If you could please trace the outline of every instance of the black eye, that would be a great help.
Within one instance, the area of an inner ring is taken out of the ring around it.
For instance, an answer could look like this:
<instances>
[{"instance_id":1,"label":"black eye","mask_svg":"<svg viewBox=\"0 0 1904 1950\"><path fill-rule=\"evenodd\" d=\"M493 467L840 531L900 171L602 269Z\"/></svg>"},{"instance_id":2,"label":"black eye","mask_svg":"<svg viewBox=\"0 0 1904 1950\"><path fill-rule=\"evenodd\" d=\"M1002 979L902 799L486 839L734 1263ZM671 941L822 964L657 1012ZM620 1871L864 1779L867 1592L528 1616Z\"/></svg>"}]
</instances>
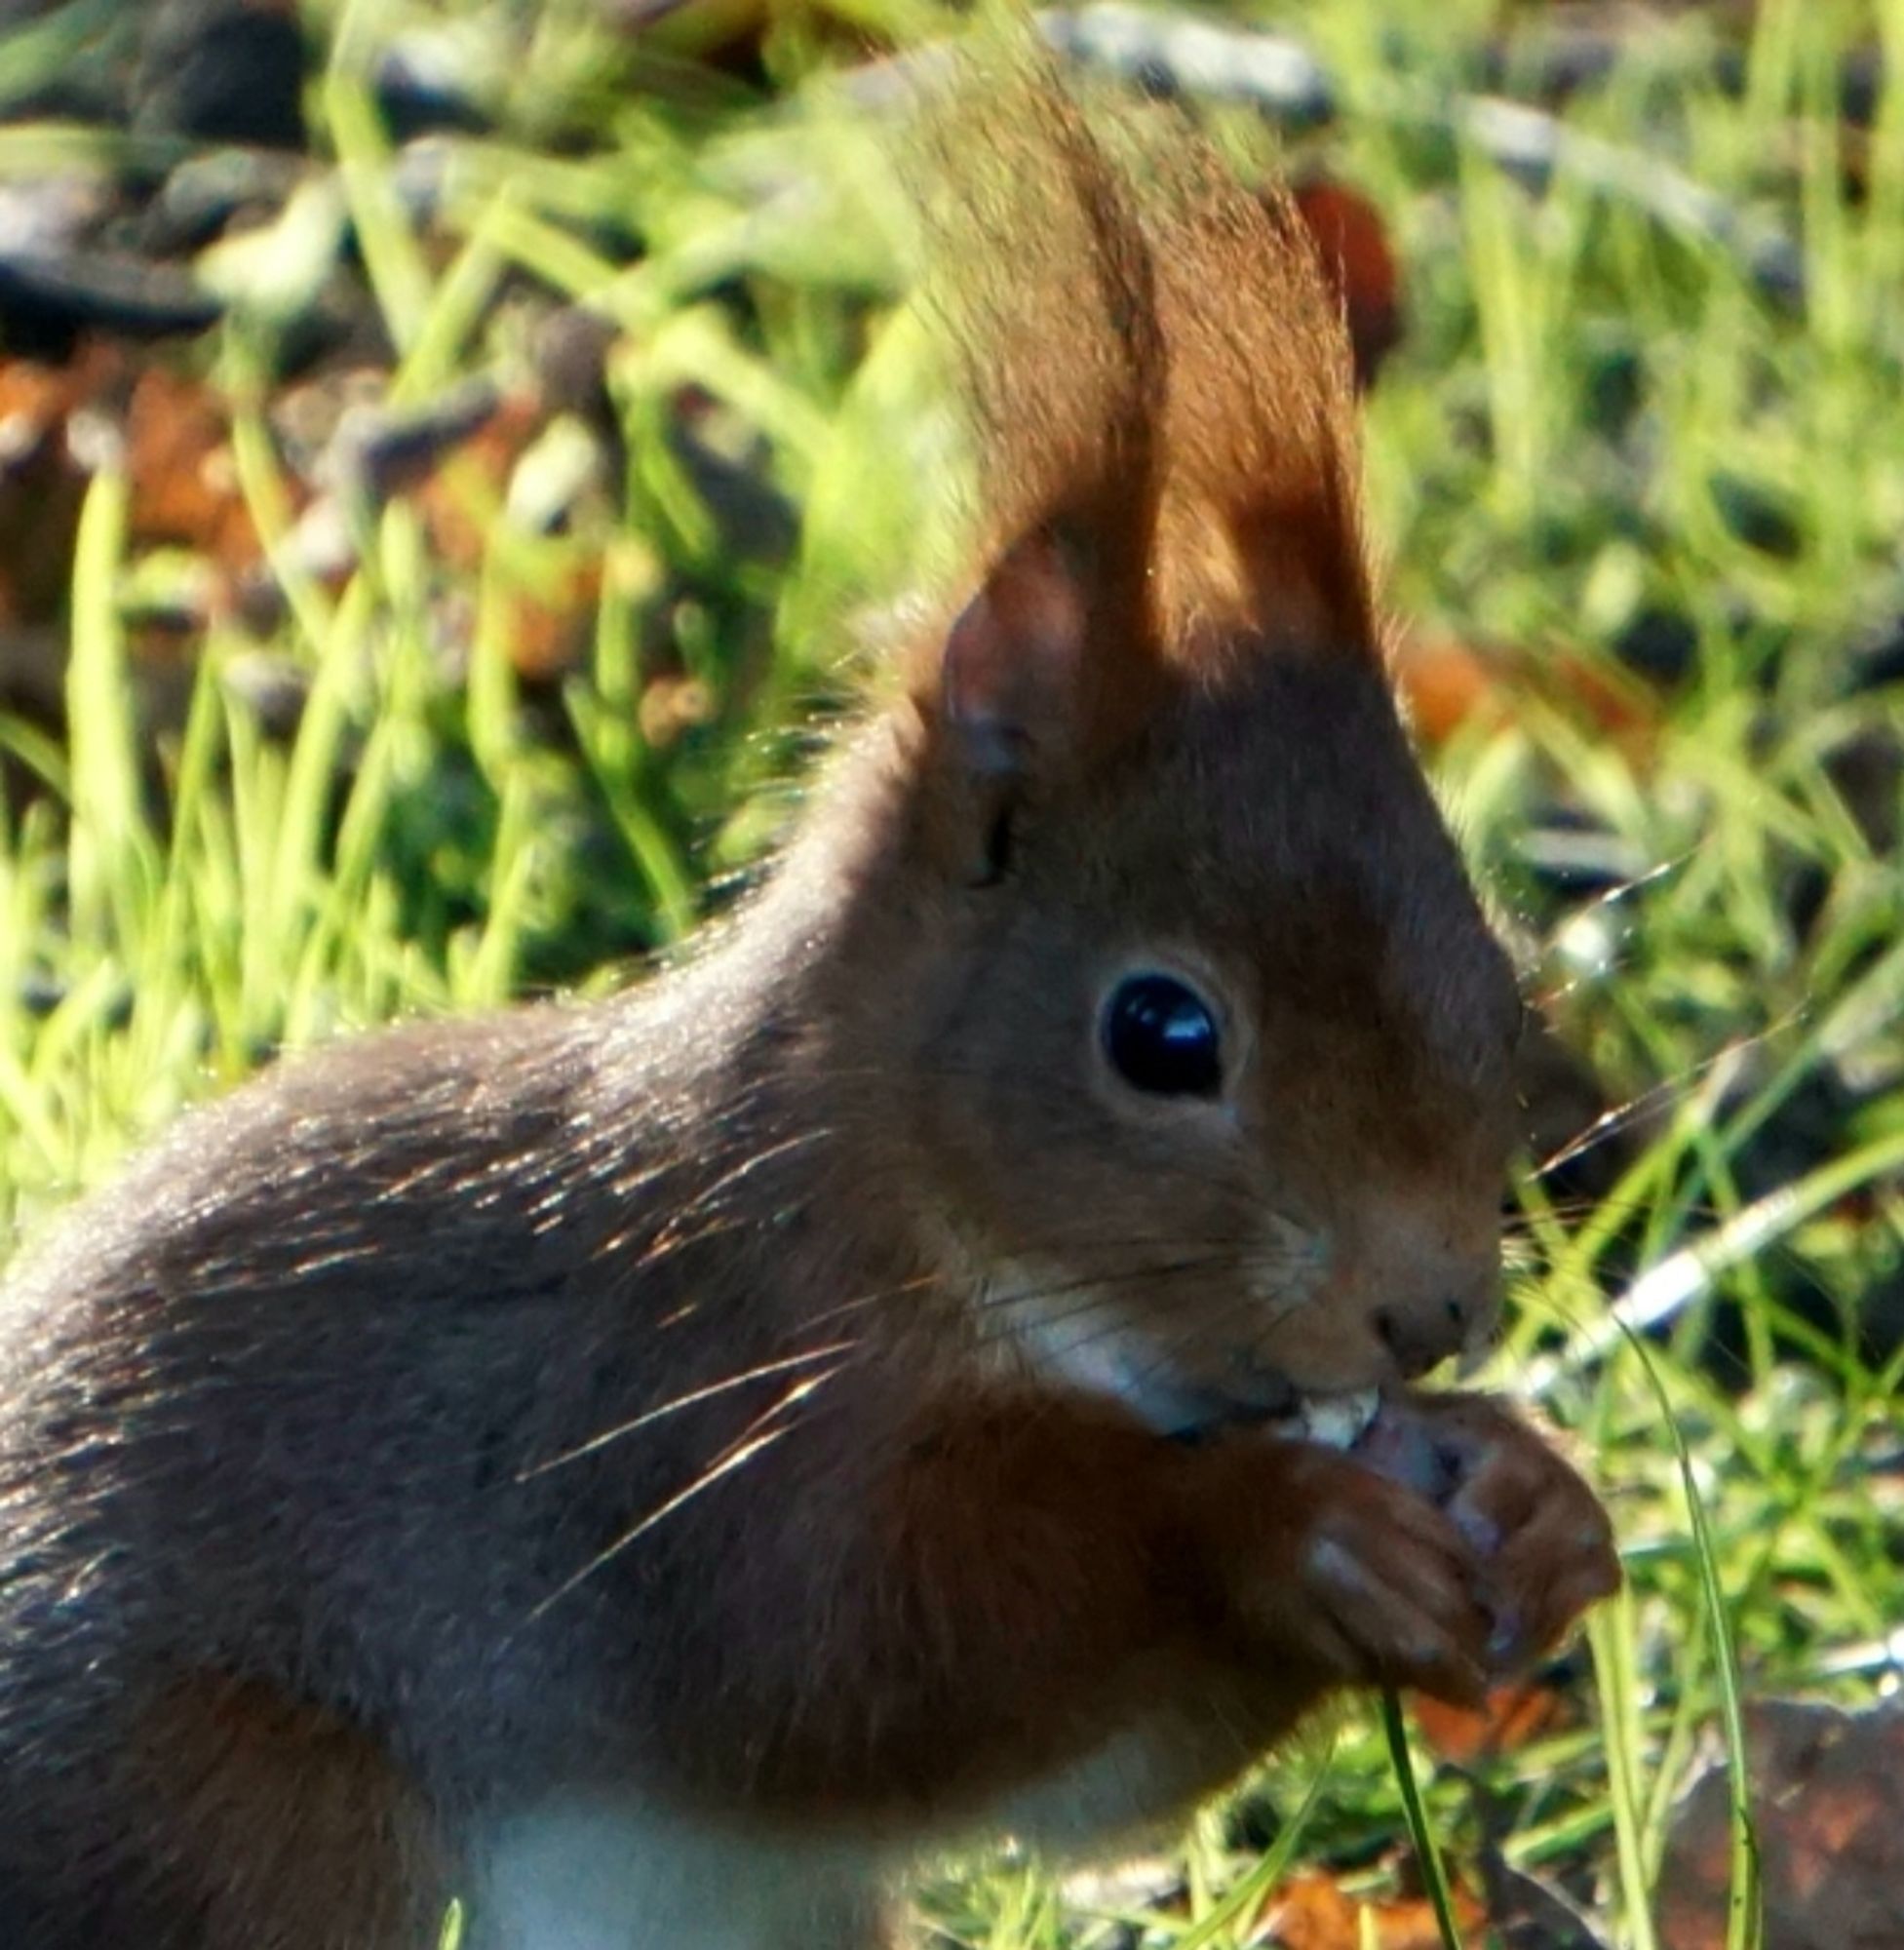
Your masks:
<instances>
[{"instance_id":1,"label":"black eye","mask_svg":"<svg viewBox=\"0 0 1904 1950\"><path fill-rule=\"evenodd\" d=\"M1106 1003L1102 1026L1103 1044L1109 1061L1126 1082L1146 1093L1211 1096L1219 1093L1223 1080L1219 1032L1213 1011L1191 988L1174 977L1156 972L1126 977L1113 991Z\"/></svg>"}]
</instances>

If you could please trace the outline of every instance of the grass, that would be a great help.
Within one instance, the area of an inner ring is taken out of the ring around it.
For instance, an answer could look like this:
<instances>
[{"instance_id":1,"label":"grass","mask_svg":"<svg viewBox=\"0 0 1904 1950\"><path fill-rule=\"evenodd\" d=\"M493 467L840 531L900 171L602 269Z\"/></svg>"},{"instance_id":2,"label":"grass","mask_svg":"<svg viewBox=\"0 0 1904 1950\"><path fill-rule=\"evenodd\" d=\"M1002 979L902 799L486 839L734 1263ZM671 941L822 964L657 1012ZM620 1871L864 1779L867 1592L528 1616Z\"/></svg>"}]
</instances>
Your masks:
<instances>
[{"instance_id":1,"label":"grass","mask_svg":"<svg viewBox=\"0 0 1904 1950\"><path fill-rule=\"evenodd\" d=\"M1904 616L1904 88L1882 95L1853 195L1843 175L1837 61L1869 32L1904 56L1899 10L1765 0L1735 95L1709 80L1710 20L1697 13L1642 43L1566 111L1570 127L1686 172L1757 230L1794 241L1806 292L1783 303L1757 288L1744 251L1687 240L1578 174L1530 198L1449 110L1476 77L1493 7L1340 1L1287 13L1338 81L1337 124L1292 143L1375 198L1406 263L1409 331L1370 402L1368 479L1395 604L1418 638L1485 646L1497 672L1491 699L1432 754L1438 783L1556 1031L1631 1115L1568 1170L1526 1178L1514 1239L1517 1308L1494 1371L1570 1428L1614 1511L1632 1582L1592 1623L1589 1718L1423 1783L1429 1819L1457 1870L1478 1840L1478 1779L1506 1858L1602 1902L1618 1943L1648 1950L1666 1823L1706 1727L1738 1733L1741 1698L1794 1693L1866 1704L1890 1685L1904 1594L1894 1493L1878 1467L1900 1370L1857 1342L1859 1308L1904 1282L1904 916L1896 779L1865 795L1854 766L1904 739L1904 686L1863 683L1857 647ZM528 696L509 654L514 597L565 568L563 540L514 530L479 479L451 483L485 523L475 566L441 560L414 495L353 506L361 566L343 587L322 587L291 560L288 490L263 418L278 313L257 302L214 334L207 370L236 410L236 462L289 604L275 649L310 676L296 735L273 736L242 679L258 646L228 624L206 634L184 722L149 749L136 713L125 612L129 482L109 458L88 489L74 574L65 744L15 722L0 737L45 789L0 820L0 1238L29 1228L191 1099L227 1086L276 1050L407 1012L478 1009L548 986L606 986L687 924L785 816L799 711L841 694L844 659L818 624L891 548L891 511L829 445L895 275L876 199L835 109L763 110L740 83L662 62L669 95L645 94L583 5L554 0L537 12L446 4L312 8L332 54L310 93L315 129L398 357L393 390L415 401L526 358L515 279L596 304L626 332L612 369L627 466L568 547L606 560L589 649L558 694ZM1341 1726L1320 1796L1318 1748L1301 1744L1184 1844L1180 1902L1130 1911L1012 1859L948 1868L924 1900L947 1940L997 1950L1240 1944L1285 1852L1379 1890L1403 1810L1374 1711ZM392 189L392 154L363 78L390 35L450 21L475 49L498 133L456 140L428 237ZM794 564L732 563L668 439L668 402L692 381L817 530ZM664 741L641 736L644 631L706 694L706 720ZM5 131L0 173L98 161L73 129ZM1666 617L1686 657L1671 682L1633 667L1640 625ZM811 35L786 25L767 54L783 91L819 56ZM1750 1835L1737 1821L1734 1945L1753 1941ZM820 193L758 221L758 187L797 174ZM288 226L253 247L269 259L292 291L299 239ZM448 592L464 598L464 656L446 659L438 624Z\"/></svg>"}]
</instances>

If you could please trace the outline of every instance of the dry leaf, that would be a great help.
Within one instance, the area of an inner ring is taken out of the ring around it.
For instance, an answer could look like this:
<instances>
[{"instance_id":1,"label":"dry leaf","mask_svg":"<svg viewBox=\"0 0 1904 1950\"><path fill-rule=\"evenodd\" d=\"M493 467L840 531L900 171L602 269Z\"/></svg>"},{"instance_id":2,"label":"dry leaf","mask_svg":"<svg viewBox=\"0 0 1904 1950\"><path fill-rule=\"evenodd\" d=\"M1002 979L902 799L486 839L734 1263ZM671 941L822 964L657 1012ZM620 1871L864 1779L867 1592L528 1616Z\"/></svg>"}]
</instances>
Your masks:
<instances>
[{"instance_id":1,"label":"dry leaf","mask_svg":"<svg viewBox=\"0 0 1904 1950\"><path fill-rule=\"evenodd\" d=\"M1457 639L1409 635L1399 640L1393 652L1392 669L1417 735L1430 747L1442 745L1470 721L1496 722L1506 714L1500 691L1500 674L1491 658Z\"/></svg>"},{"instance_id":2,"label":"dry leaf","mask_svg":"<svg viewBox=\"0 0 1904 1950\"><path fill-rule=\"evenodd\" d=\"M1527 1681L1493 1687L1481 1710L1468 1710L1419 1696L1412 1701L1416 1722L1426 1743L1440 1759L1463 1766L1485 1756L1508 1752L1565 1723L1570 1716L1566 1696L1551 1686Z\"/></svg>"},{"instance_id":3,"label":"dry leaf","mask_svg":"<svg viewBox=\"0 0 1904 1950\"><path fill-rule=\"evenodd\" d=\"M1896 1950L1904 1941L1904 1715L1889 1707L1852 1714L1828 1706L1773 1699L1747 1708L1747 1740L1752 1798L1765 1893L1765 1950ZM1730 1846L1727 1767L1722 1760L1707 1769L1680 1804L1669 1836L1660 1884L1659 1928L1666 1950L1719 1950L1726 1942Z\"/></svg>"},{"instance_id":4,"label":"dry leaf","mask_svg":"<svg viewBox=\"0 0 1904 1950\"><path fill-rule=\"evenodd\" d=\"M261 545L240 485L231 448L229 412L208 386L158 365L142 370L133 389L126 419L126 450L131 491L130 526L135 546L170 546L190 549L209 559L226 579L239 577L261 560Z\"/></svg>"},{"instance_id":5,"label":"dry leaf","mask_svg":"<svg viewBox=\"0 0 1904 1950\"><path fill-rule=\"evenodd\" d=\"M1418 738L1432 749L1470 723L1495 724L1511 717L1518 699L1536 694L1589 730L1614 741L1629 758L1643 764L1650 753L1659 719L1657 693L1603 661L1563 649L1483 645L1442 636L1404 634L1391 651L1391 668Z\"/></svg>"},{"instance_id":6,"label":"dry leaf","mask_svg":"<svg viewBox=\"0 0 1904 1950\"><path fill-rule=\"evenodd\" d=\"M1295 204L1315 244L1321 261L1342 301L1350 335L1357 384L1364 388L1372 384L1382 363L1402 336L1399 271L1381 215L1367 198L1332 179L1315 177L1294 191Z\"/></svg>"},{"instance_id":7,"label":"dry leaf","mask_svg":"<svg viewBox=\"0 0 1904 1950\"><path fill-rule=\"evenodd\" d=\"M1347 1896L1333 1878L1313 1870L1293 1877L1274 1892L1260 1916L1256 1940L1280 1946L1282 1950L1363 1950L1370 1941L1380 1950L1442 1950L1442 1939L1431 1903L1423 1896L1366 1902ZM1464 1935L1474 1932L1486 1918L1474 1896L1457 1885L1452 1892L1457 1922Z\"/></svg>"}]
</instances>

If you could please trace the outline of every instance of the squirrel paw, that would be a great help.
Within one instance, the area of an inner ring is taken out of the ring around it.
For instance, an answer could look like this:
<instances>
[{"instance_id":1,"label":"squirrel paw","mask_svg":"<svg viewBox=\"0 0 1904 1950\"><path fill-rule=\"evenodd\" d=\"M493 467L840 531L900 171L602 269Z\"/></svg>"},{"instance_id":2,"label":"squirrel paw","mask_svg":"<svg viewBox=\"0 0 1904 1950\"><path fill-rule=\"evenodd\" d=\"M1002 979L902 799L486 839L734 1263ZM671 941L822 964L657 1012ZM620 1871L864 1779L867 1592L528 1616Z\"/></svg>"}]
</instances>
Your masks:
<instances>
[{"instance_id":1,"label":"squirrel paw","mask_svg":"<svg viewBox=\"0 0 1904 1950\"><path fill-rule=\"evenodd\" d=\"M1351 1684L1386 1684L1416 1689L1454 1704L1476 1704L1485 1694L1489 1616L1477 1600L1480 1571L1475 1551L1456 1522L1424 1499L1352 1461L1320 1452L1285 1453L1291 1476L1275 1486L1270 1535L1240 1554L1231 1581L1235 1604L1252 1634Z\"/></svg>"},{"instance_id":2,"label":"squirrel paw","mask_svg":"<svg viewBox=\"0 0 1904 1950\"><path fill-rule=\"evenodd\" d=\"M1618 1588L1622 1575L1607 1514L1593 1492L1541 1435L1504 1406L1483 1395L1453 1393L1411 1395L1385 1403L1357 1458L1430 1498L1464 1540L1479 1569L1476 1592L1489 1618L1484 1664L1495 1675L1522 1667L1553 1644L1583 1610Z\"/></svg>"}]
</instances>

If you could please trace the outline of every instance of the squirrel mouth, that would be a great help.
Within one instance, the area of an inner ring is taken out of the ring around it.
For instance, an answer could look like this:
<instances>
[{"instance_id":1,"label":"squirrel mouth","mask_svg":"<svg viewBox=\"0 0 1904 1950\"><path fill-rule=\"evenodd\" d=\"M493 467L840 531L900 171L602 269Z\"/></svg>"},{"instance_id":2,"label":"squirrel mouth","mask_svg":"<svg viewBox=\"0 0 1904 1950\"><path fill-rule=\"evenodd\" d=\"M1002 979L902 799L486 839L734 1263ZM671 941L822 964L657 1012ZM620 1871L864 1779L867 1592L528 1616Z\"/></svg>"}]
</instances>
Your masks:
<instances>
[{"instance_id":1,"label":"squirrel mouth","mask_svg":"<svg viewBox=\"0 0 1904 1950\"><path fill-rule=\"evenodd\" d=\"M1254 1430L1279 1438L1347 1452L1361 1440L1380 1411L1380 1392L1376 1387L1329 1392L1304 1393L1285 1383L1272 1394L1266 1389L1250 1401L1213 1404L1210 1412L1192 1419L1172 1432L1175 1440L1193 1443L1234 1430Z\"/></svg>"},{"instance_id":2,"label":"squirrel mouth","mask_svg":"<svg viewBox=\"0 0 1904 1950\"><path fill-rule=\"evenodd\" d=\"M1380 1407L1379 1390L1373 1388L1302 1397L1292 1415L1276 1419L1268 1426L1289 1438L1345 1452L1358 1444L1376 1419Z\"/></svg>"},{"instance_id":3,"label":"squirrel mouth","mask_svg":"<svg viewBox=\"0 0 1904 1950\"><path fill-rule=\"evenodd\" d=\"M1161 1438L1187 1446L1248 1431L1345 1452L1359 1442L1379 1412L1379 1387L1304 1389L1275 1366L1245 1354L1231 1360L1218 1377L1174 1376L1146 1341L1097 1332L1074 1340L1062 1323L1044 1329L1032 1319L1025 1346L1034 1366L1072 1388L1121 1403Z\"/></svg>"}]
</instances>

